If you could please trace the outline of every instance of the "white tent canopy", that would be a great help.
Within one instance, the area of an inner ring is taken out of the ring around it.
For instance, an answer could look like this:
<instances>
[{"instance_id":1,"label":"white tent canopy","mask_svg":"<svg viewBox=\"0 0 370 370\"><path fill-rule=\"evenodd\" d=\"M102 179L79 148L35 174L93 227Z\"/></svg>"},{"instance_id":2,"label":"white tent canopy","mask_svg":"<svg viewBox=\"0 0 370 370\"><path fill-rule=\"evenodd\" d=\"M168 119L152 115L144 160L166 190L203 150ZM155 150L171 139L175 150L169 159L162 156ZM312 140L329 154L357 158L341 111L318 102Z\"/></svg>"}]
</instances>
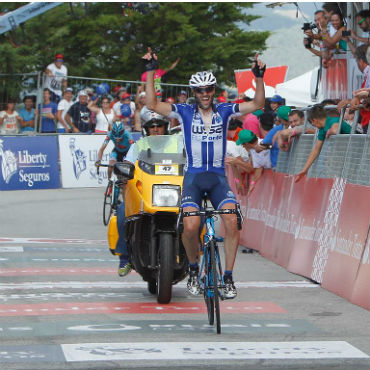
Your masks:
<instances>
[{"instance_id":1,"label":"white tent canopy","mask_svg":"<svg viewBox=\"0 0 370 370\"><path fill-rule=\"evenodd\" d=\"M317 103L311 99L311 89L315 90L316 84L317 72L318 68L314 69L286 82L276 85L275 93L286 99L286 105L299 107L303 107Z\"/></svg>"}]
</instances>

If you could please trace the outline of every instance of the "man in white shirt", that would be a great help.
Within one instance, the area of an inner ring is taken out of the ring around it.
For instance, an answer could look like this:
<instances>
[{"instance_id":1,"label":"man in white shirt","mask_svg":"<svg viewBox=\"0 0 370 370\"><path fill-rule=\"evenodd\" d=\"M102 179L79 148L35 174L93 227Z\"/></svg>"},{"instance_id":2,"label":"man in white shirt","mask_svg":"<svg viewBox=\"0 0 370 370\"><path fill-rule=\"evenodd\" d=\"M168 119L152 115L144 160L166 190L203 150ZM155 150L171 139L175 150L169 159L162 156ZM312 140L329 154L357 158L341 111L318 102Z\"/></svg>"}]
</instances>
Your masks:
<instances>
[{"instance_id":1,"label":"man in white shirt","mask_svg":"<svg viewBox=\"0 0 370 370\"><path fill-rule=\"evenodd\" d=\"M65 116L69 109L73 103L72 99L73 89L68 87L69 88L66 88L63 95L63 99L58 103L58 108L56 116L57 120L58 120L57 125L57 133L67 133L71 132L71 128L65 120Z\"/></svg>"},{"instance_id":2,"label":"man in white shirt","mask_svg":"<svg viewBox=\"0 0 370 370\"><path fill-rule=\"evenodd\" d=\"M63 64L64 58L62 54L56 54L54 63L48 65L45 71L46 76L45 79L44 88L48 88L52 92L51 101L52 101L58 104L62 97L62 90L66 89L67 83L67 73L68 73L67 69Z\"/></svg>"}]
</instances>

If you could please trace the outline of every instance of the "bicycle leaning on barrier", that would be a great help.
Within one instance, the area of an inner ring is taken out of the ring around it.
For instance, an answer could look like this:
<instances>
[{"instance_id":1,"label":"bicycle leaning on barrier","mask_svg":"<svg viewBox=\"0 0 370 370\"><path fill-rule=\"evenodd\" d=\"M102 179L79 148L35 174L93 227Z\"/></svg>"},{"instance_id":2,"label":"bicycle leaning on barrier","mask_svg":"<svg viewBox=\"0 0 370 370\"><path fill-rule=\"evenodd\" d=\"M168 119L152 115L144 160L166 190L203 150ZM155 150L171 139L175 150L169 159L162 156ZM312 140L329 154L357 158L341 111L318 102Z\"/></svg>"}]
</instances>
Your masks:
<instances>
[{"instance_id":1,"label":"bicycle leaning on barrier","mask_svg":"<svg viewBox=\"0 0 370 370\"><path fill-rule=\"evenodd\" d=\"M207 207L206 193L203 198L203 206L201 211L184 212L181 208L178 220L178 227L180 234L183 230L183 226L182 221L183 217L200 216L204 218L203 231L201 235L202 240L200 250L202 258L198 276L201 291L203 295L207 309L208 317L208 321L210 325L214 325L216 320L216 330L219 335L221 332L221 321L219 300L231 299L225 295L225 284L220 255L219 248L219 243L224 239L217 236L215 230L215 220L217 220L217 215L226 214L236 214L238 226L240 230L243 220L238 203L235 209L225 209L215 210Z\"/></svg>"}]
</instances>

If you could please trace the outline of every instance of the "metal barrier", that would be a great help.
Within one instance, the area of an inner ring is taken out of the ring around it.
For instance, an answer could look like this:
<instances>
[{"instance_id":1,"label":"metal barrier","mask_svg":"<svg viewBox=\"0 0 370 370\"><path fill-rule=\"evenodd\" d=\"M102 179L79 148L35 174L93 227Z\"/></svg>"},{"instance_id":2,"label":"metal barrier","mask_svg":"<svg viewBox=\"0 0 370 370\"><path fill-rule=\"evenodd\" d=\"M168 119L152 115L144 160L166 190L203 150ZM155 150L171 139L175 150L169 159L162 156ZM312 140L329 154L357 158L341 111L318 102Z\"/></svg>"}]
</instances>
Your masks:
<instances>
[{"instance_id":1,"label":"metal barrier","mask_svg":"<svg viewBox=\"0 0 370 370\"><path fill-rule=\"evenodd\" d=\"M324 143L321 152L319 156L308 171L308 177L321 178L344 178L348 182L360 185L370 186L370 133L366 134L355 134L356 124L352 126L351 134L338 134L330 136ZM317 138L315 134L303 134L294 139L288 152L279 151L278 161L276 168L277 172L289 174L296 174L302 170L310 153L316 142ZM339 128L342 124L345 106L341 112ZM354 122L357 122L358 112L356 112ZM327 109L337 108L335 106L326 106ZM302 109L307 111L309 108ZM307 117L305 124L307 124Z\"/></svg>"},{"instance_id":2,"label":"metal barrier","mask_svg":"<svg viewBox=\"0 0 370 370\"><path fill-rule=\"evenodd\" d=\"M11 98L16 100L16 111L24 107L23 100L25 96L33 96L35 101L35 109L40 103L42 108L42 91L45 84L46 74L41 72L17 74L0 74L0 111L6 109L7 102ZM144 83L141 81L136 81L96 78L75 76L67 76L67 85L73 89L73 101L77 100L77 95L79 91L88 88L92 90L91 96L96 95L95 91L98 85L106 82L109 86L108 96L113 100L113 91L114 87L119 86L125 88L131 95L131 99L134 100L138 86ZM175 101L181 90L185 90L189 99L191 95L189 86L184 84L177 84L161 83L162 101L164 101L171 96ZM40 132L40 122L36 122L36 132Z\"/></svg>"}]
</instances>

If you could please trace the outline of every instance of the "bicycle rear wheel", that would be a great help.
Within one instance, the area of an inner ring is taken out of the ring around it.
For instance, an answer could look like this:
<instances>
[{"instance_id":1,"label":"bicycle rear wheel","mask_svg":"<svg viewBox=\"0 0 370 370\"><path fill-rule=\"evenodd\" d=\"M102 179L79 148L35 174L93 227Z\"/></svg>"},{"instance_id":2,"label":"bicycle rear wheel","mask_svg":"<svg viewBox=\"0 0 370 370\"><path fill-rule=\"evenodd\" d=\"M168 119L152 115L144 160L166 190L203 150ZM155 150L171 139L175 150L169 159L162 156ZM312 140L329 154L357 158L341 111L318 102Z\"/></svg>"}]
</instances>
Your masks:
<instances>
[{"instance_id":1,"label":"bicycle rear wheel","mask_svg":"<svg viewBox=\"0 0 370 370\"><path fill-rule=\"evenodd\" d=\"M210 247L210 254L211 270L211 274L214 293L213 296L214 306L214 310L216 318L216 322L217 334L221 334L221 323L220 312L219 299L218 280L219 282L218 276L216 256L216 246L214 241L212 241Z\"/></svg>"},{"instance_id":2,"label":"bicycle rear wheel","mask_svg":"<svg viewBox=\"0 0 370 370\"><path fill-rule=\"evenodd\" d=\"M113 191L112 187L112 183L109 182L106 188L104 196L103 215L103 224L107 226L112 213L112 202L113 196L112 191Z\"/></svg>"},{"instance_id":3,"label":"bicycle rear wheel","mask_svg":"<svg viewBox=\"0 0 370 370\"><path fill-rule=\"evenodd\" d=\"M205 263L204 267L205 271L204 276L203 278L207 281L204 281L204 287L203 294L207 309L208 319L209 325L214 325L214 304L213 293L212 291L210 278L211 274L210 272L211 268L211 264L209 258L209 249L205 247L204 253Z\"/></svg>"}]
</instances>

